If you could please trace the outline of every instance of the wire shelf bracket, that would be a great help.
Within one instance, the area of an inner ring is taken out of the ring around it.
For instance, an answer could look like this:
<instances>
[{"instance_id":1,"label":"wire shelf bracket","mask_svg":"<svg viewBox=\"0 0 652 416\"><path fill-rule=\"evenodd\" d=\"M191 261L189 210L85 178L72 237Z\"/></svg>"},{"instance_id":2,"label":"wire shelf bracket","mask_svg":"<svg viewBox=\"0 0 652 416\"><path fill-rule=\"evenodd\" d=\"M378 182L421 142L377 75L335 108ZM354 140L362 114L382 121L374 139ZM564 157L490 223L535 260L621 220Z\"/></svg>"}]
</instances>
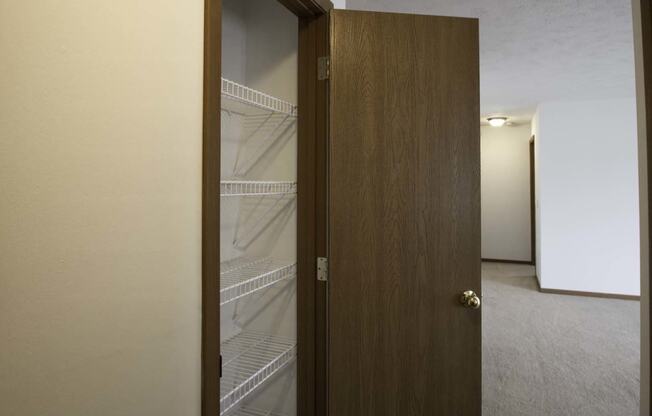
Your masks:
<instances>
[{"instance_id":1,"label":"wire shelf bracket","mask_svg":"<svg viewBox=\"0 0 652 416\"><path fill-rule=\"evenodd\" d=\"M238 221L235 230L233 245L238 248L243 250L247 248L260 237L264 234L266 230L275 224L281 224L288 221L293 210L291 209L297 206L293 204L294 198L281 197L276 199L270 204L263 205L260 199L253 210L252 208L242 221ZM254 213L259 213L264 210L262 214L256 216L256 220L250 223L254 217Z\"/></svg>"},{"instance_id":2,"label":"wire shelf bracket","mask_svg":"<svg viewBox=\"0 0 652 416\"><path fill-rule=\"evenodd\" d=\"M221 280L220 299L220 306L224 305L251 294L282 281L296 277L296 263L289 263L267 257L255 259L243 258L221 263L220 282Z\"/></svg>"},{"instance_id":3,"label":"wire shelf bracket","mask_svg":"<svg viewBox=\"0 0 652 416\"><path fill-rule=\"evenodd\" d=\"M286 116L282 118L275 118L271 117L265 120L265 125L261 126L253 132L243 141L241 146L239 146L234 165L234 177L245 177L264 157L272 148L283 146L291 137L296 130L295 120ZM249 123L245 123L245 130L248 130L247 125Z\"/></svg>"},{"instance_id":4,"label":"wire shelf bracket","mask_svg":"<svg viewBox=\"0 0 652 416\"><path fill-rule=\"evenodd\" d=\"M233 337L221 344L221 353L223 357L223 371L220 386L220 416L225 415L235 406L247 397L256 389L294 360L296 356L297 347L295 341L288 338L247 331Z\"/></svg>"}]
</instances>

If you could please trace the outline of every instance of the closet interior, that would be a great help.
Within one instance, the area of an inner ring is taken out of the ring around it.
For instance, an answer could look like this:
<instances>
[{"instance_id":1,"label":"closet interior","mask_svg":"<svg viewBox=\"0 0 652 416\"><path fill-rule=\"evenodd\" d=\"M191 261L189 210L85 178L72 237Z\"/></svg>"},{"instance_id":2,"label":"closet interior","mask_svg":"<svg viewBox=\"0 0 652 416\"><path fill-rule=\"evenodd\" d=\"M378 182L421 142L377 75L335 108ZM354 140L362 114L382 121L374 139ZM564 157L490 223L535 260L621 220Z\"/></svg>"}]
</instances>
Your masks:
<instances>
[{"instance_id":1,"label":"closet interior","mask_svg":"<svg viewBox=\"0 0 652 416\"><path fill-rule=\"evenodd\" d=\"M296 222L297 136L297 74L298 18L277 2L266 0L223 0L222 14L221 147L220 226L220 329L222 368L220 384L220 415L296 415L296 357L297 351L296 256L297 226Z\"/></svg>"}]
</instances>

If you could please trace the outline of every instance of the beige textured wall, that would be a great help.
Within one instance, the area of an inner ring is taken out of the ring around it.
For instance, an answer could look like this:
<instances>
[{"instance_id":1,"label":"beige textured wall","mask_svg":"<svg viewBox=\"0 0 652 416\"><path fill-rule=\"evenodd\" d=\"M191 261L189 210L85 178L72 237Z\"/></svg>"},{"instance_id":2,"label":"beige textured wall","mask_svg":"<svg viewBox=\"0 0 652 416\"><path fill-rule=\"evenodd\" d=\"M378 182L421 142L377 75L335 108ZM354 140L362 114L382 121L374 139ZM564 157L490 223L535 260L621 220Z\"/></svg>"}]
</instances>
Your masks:
<instances>
[{"instance_id":1,"label":"beige textured wall","mask_svg":"<svg viewBox=\"0 0 652 416\"><path fill-rule=\"evenodd\" d=\"M200 394L201 126L203 1L141 0L0 0L0 413L4 416L199 415Z\"/></svg>"}]
</instances>

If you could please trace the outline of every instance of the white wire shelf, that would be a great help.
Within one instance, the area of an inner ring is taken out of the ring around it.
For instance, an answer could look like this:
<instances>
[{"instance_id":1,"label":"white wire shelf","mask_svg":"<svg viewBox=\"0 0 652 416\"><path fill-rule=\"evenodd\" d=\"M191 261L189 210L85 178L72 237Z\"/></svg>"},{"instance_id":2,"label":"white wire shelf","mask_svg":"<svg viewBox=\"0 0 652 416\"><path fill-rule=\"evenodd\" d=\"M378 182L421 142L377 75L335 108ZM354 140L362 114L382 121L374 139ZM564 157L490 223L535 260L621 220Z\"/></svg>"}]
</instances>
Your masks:
<instances>
[{"instance_id":1,"label":"white wire shelf","mask_svg":"<svg viewBox=\"0 0 652 416\"><path fill-rule=\"evenodd\" d=\"M290 181L221 181L220 185L220 194L222 197L231 196L253 196L276 195L287 195L296 193L296 182Z\"/></svg>"},{"instance_id":2,"label":"white wire shelf","mask_svg":"<svg viewBox=\"0 0 652 416\"><path fill-rule=\"evenodd\" d=\"M277 283L296 276L296 264L267 257L255 259L244 258L228 261L221 264L220 280L221 285L220 294L220 304L221 306Z\"/></svg>"},{"instance_id":3,"label":"white wire shelf","mask_svg":"<svg viewBox=\"0 0 652 416\"><path fill-rule=\"evenodd\" d=\"M297 107L291 103L226 79L222 77L221 87L222 101L222 108L227 111L231 111L240 114L250 116L263 114L267 112L281 113L294 117L298 115Z\"/></svg>"},{"instance_id":4,"label":"white wire shelf","mask_svg":"<svg viewBox=\"0 0 652 416\"><path fill-rule=\"evenodd\" d=\"M296 342L288 338L255 332L242 332L221 344L221 353L223 359L220 400L220 415L224 415L261 385L291 362L296 356Z\"/></svg>"},{"instance_id":5,"label":"white wire shelf","mask_svg":"<svg viewBox=\"0 0 652 416\"><path fill-rule=\"evenodd\" d=\"M230 413L229 416L284 416L284 415L270 411L256 409L248 407L243 407L233 413Z\"/></svg>"}]
</instances>

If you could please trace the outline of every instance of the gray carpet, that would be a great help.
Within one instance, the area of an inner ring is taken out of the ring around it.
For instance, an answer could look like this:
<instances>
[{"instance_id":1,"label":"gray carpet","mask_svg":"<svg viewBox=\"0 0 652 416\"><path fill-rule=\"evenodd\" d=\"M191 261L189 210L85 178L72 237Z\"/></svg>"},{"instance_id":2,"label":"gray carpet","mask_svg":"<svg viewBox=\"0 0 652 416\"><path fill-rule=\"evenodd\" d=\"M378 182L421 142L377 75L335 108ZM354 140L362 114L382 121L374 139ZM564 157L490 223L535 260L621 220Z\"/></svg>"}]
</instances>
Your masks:
<instances>
[{"instance_id":1,"label":"gray carpet","mask_svg":"<svg viewBox=\"0 0 652 416\"><path fill-rule=\"evenodd\" d=\"M640 356L639 335L640 331L639 302L538 293L533 268L529 266L486 263L483 268L483 416L567 416L639 416L639 366Z\"/></svg>"}]
</instances>

